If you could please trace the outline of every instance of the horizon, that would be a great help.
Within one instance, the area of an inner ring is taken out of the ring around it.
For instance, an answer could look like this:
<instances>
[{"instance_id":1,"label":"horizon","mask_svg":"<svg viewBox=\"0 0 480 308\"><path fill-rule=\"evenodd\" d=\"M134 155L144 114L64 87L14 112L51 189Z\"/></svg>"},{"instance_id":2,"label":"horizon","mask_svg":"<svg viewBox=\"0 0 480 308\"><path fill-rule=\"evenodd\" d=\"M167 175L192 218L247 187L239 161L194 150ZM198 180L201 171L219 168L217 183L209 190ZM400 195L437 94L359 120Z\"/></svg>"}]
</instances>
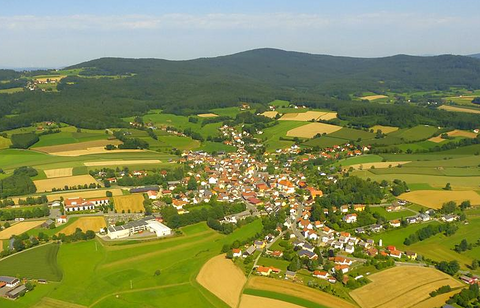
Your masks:
<instances>
[{"instance_id":1,"label":"horizon","mask_svg":"<svg viewBox=\"0 0 480 308\"><path fill-rule=\"evenodd\" d=\"M58 0L48 0L39 8L33 0L27 0L19 3L9 0L0 0L3 9L0 15L0 44L3 52L0 61L0 67L21 68L58 68L102 57L147 58L178 60L185 60L226 55L248 50L268 47L285 50L296 50L307 53L369 58L384 57L398 54L419 55L434 55L445 54L468 55L480 52L480 23L474 14L480 10L480 4L473 0L463 0L452 3L429 0L392 3L376 0L361 4L351 0L334 3L303 0L293 3L285 0L256 2L249 0L238 3L226 3L216 0L197 2L188 0L172 3L159 3L149 0L143 0L133 3L109 0L99 1L87 0L80 3L68 3Z\"/></svg>"}]
</instances>

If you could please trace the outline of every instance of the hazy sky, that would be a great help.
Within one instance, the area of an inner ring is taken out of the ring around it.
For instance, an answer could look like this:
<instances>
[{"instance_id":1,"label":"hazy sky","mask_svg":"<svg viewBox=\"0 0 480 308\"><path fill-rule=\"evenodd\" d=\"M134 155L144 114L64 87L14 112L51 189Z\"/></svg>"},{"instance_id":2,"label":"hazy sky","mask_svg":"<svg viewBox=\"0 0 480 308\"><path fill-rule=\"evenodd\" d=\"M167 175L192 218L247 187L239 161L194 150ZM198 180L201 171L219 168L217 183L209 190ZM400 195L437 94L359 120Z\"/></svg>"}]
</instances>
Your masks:
<instances>
[{"instance_id":1,"label":"hazy sky","mask_svg":"<svg viewBox=\"0 0 480 308\"><path fill-rule=\"evenodd\" d=\"M227 0L133 0L129 1L113 0L0 0L0 66L19 67L59 67L105 56L166 58L175 60L228 54L255 48L269 47L323 54L370 57L391 55L400 53L417 55L450 53L457 54L480 53L480 0L330 0L243 0L239 1Z\"/></svg>"}]
</instances>

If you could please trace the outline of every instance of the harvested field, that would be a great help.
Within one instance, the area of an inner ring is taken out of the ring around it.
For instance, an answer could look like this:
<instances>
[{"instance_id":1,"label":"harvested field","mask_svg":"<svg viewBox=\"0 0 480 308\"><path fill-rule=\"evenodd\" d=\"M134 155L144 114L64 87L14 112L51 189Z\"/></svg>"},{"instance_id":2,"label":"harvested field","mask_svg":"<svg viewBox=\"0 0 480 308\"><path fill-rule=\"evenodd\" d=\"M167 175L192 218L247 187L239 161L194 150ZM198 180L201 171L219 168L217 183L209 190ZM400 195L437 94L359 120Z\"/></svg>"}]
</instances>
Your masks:
<instances>
[{"instance_id":1,"label":"harvested field","mask_svg":"<svg viewBox=\"0 0 480 308\"><path fill-rule=\"evenodd\" d=\"M256 276L249 279L247 286L249 288L269 291L289 295L303 299L329 307L342 308L352 308L357 306L345 300L321 291L310 288L301 284L269 278Z\"/></svg>"},{"instance_id":2,"label":"harvested field","mask_svg":"<svg viewBox=\"0 0 480 308\"><path fill-rule=\"evenodd\" d=\"M61 168L59 169L54 169L44 170L45 173L48 179L52 178L67 177L72 176L72 174L73 168Z\"/></svg>"},{"instance_id":3,"label":"harvested field","mask_svg":"<svg viewBox=\"0 0 480 308\"><path fill-rule=\"evenodd\" d=\"M480 109L476 110L474 109L457 107L453 106L443 105L438 108L438 109L447 110L445 111L460 112L469 113L480 114Z\"/></svg>"},{"instance_id":4,"label":"harvested field","mask_svg":"<svg viewBox=\"0 0 480 308\"><path fill-rule=\"evenodd\" d=\"M58 178L39 180L34 181L34 183L37 188L37 192L46 192L51 191L55 188L64 188L64 186L73 186L89 184L93 183L97 184L97 181L90 175L82 175L78 176L72 176L68 177Z\"/></svg>"},{"instance_id":5,"label":"harvested field","mask_svg":"<svg viewBox=\"0 0 480 308\"><path fill-rule=\"evenodd\" d=\"M117 140L97 140L93 141L83 142L69 144L41 147L35 148L35 150L49 154L56 155L55 153L63 153L70 152L83 151L87 150L91 148L96 148L100 147L103 148L109 144L118 145L122 143L121 141ZM65 155L68 156L76 156L74 155Z\"/></svg>"},{"instance_id":6,"label":"harvested field","mask_svg":"<svg viewBox=\"0 0 480 308\"><path fill-rule=\"evenodd\" d=\"M202 267L196 279L204 287L226 303L231 307L237 307L242 293L243 287L247 280L243 272L222 254L211 259Z\"/></svg>"},{"instance_id":7,"label":"harvested field","mask_svg":"<svg viewBox=\"0 0 480 308\"><path fill-rule=\"evenodd\" d=\"M88 230L93 230L91 231L99 232L101 228L105 228L107 226L105 220L103 216L92 216L90 217L81 217L71 224L64 228L59 232L57 234L59 233L63 233L67 235L71 234L75 232L76 228L80 228L84 232Z\"/></svg>"},{"instance_id":8,"label":"harvested field","mask_svg":"<svg viewBox=\"0 0 480 308\"><path fill-rule=\"evenodd\" d=\"M13 235L19 235L23 233L40 225L46 221L44 220L40 220L42 221L26 221L17 223L6 229L0 232L0 240L7 239L8 239Z\"/></svg>"},{"instance_id":9,"label":"harvested field","mask_svg":"<svg viewBox=\"0 0 480 308\"><path fill-rule=\"evenodd\" d=\"M218 115L213 113L207 113L203 114L199 114L196 116L203 118L207 118L218 117Z\"/></svg>"},{"instance_id":10,"label":"harvested field","mask_svg":"<svg viewBox=\"0 0 480 308\"><path fill-rule=\"evenodd\" d=\"M382 95L371 95L369 96L365 96L360 98L363 100L369 100L369 101L385 98L389 97L388 96Z\"/></svg>"},{"instance_id":11,"label":"harvested field","mask_svg":"<svg viewBox=\"0 0 480 308\"><path fill-rule=\"evenodd\" d=\"M84 306L71 303L47 297L45 297L41 299L41 301L36 304L33 308L87 308L87 306Z\"/></svg>"},{"instance_id":12,"label":"harvested field","mask_svg":"<svg viewBox=\"0 0 480 308\"><path fill-rule=\"evenodd\" d=\"M147 164L158 164L162 162L159 160L117 160L115 161L107 161L89 162L85 162L84 165L88 167L103 166L122 166L126 165Z\"/></svg>"},{"instance_id":13,"label":"harvested field","mask_svg":"<svg viewBox=\"0 0 480 308\"><path fill-rule=\"evenodd\" d=\"M242 297L241 302L239 307L242 308L253 308L266 307L287 308L302 308L302 306L300 306L278 300L267 298L250 295L244 294Z\"/></svg>"},{"instance_id":14,"label":"harvested field","mask_svg":"<svg viewBox=\"0 0 480 308\"><path fill-rule=\"evenodd\" d=\"M56 152L50 153L51 155L60 156L76 157L79 156L97 154L101 154L122 153L136 153L143 152L146 150L125 149L107 150L103 147L94 147L84 150L71 151L61 152Z\"/></svg>"},{"instance_id":15,"label":"harvested field","mask_svg":"<svg viewBox=\"0 0 480 308\"><path fill-rule=\"evenodd\" d=\"M449 135L447 136L456 137L461 137L472 138L476 138L477 136L478 135L474 133L469 131L457 130L453 130L453 131L446 133Z\"/></svg>"},{"instance_id":16,"label":"harvested field","mask_svg":"<svg viewBox=\"0 0 480 308\"><path fill-rule=\"evenodd\" d=\"M298 121L308 121L321 119L323 120L327 120L331 119L336 118L337 114L338 113L332 112L310 111L306 111L308 112L300 113L287 113L283 115L280 119L281 120Z\"/></svg>"},{"instance_id":17,"label":"harvested field","mask_svg":"<svg viewBox=\"0 0 480 308\"><path fill-rule=\"evenodd\" d=\"M468 191L450 191L442 190L440 191L424 190L415 191L406 193L399 196L400 199L408 200L410 202L418 204L435 209L438 209L442 207L443 203L450 201L454 201L458 204L466 200L470 200L472 205L480 205L480 195L476 192L472 190Z\"/></svg>"},{"instance_id":18,"label":"harvested field","mask_svg":"<svg viewBox=\"0 0 480 308\"><path fill-rule=\"evenodd\" d=\"M112 192L113 196L118 196L122 195L122 190L117 188L118 189L98 190L87 191L75 192L61 192L47 195L47 198L49 202L56 200L59 200L61 196L65 199L70 198L80 197L88 199L91 198L98 198L105 197L106 195L106 191L108 191Z\"/></svg>"},{"instance_id":19,"label":"harvested field","mask_svg":"<svg viewBox=\"0 0 480 308\"><path fill-rule=\"evenodd\" d=\"M41 82L47 82L47 80L51 81L58 82L62 79L68 76L64 75L61 75L63 76L51 76L47 77L35 78L36 81Z\"/></svg>"},{"instance_id":20,"label":"harvested field","mask_svg":"<svg viewBox=\"0 0 480 308\"><path fill-rule=\"evenodd\" d=\"M425 308L438 307L442 307L449 298L455 294L460 292L460 290L456 290L448 293L438 295L434 297L429 298L413 306L412 308Z\"/></svg>"},{"instance_id":21,"label":"harvested field","mask_svg":"<svg viewBox=\"0 0 480 308\"><path fill-rule=\"evenodd\" d=\"M376 125L372 127L369 129L373 129L376 134L377 130L381 130L383 132L381 133L388 134L396 131L400 128L397 127L387 126L377 125Z\"/></svg>"},{"instance_id":22,"label":"harvested field","mask_svg":"<svg viewBox=\"0 0 480 308\"><path fill-rule=\"evenodd\" d=\"M116 209L118 213L122 213L124 211L126 214L129 210L132 214L133 213L143 212L145 210L143 204L144 198L142 194L131 194L133 195L117 196L113 198L114 202L115 209Z\"/></svg>"},{"instance_id":23,"label":"harvested field","mask_svg":"<svg viewBox=\"0 0 480 308\"><path fill-rule=\"evenodd\" d=\"M308 138L313 138L315 135L324 133L329 134L337 131L343 128L340 126L333 125L321 123L310 123L290 130L287 132L287 136L295 137Z\"/></svg>"},{"instance_id":24,"label":"harvested field","mask_svg":"<svg viewBox=\"0 0 480 308\"><path fill-rule=\"evenodd\" d=\"M382 168L399 167L397 166L402 165L412 162L410 161L403 161L399 162L379 162L369 163L359 164L349 165L347 169L351 167L356 170L362 169L366 170L367 169L371 169L372 167L377 168Z\"/></svg>"},{"instance_id":25,"label":"harvested field","mask_svg":"<svg viewBox=\"0 0 480 308\"><path fill-rule=\"evenodd\" d=\"M278 112L276 111L267 111L265 112L264 112L260 115L262 115L269 118L275 118L277 116Z\"/></svg>"},{"instance_id":26,"label":"harvested field","mask_svg":"<svg viewBox=\"0 0 480 308\"><path fill-rule=\"evenodd\" d=\"M450 285L453 289L464 285L450 276L437 270L432 268L413 266L402 266L392 268L369 276L371 283L349 293L355 301L363 308L392 308L411 307L421 302L430 298L429 293L445 285Z\"/></svg>"}]
</instances>

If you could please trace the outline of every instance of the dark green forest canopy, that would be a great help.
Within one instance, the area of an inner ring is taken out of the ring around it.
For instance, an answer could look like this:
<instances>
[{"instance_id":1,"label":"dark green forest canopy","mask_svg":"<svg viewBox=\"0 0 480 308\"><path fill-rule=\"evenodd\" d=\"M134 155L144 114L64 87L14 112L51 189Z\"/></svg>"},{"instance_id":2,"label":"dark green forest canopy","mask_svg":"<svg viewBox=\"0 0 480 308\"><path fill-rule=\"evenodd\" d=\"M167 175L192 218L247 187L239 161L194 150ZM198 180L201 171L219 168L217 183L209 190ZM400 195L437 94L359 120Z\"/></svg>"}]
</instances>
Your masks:
<instances>
[{"instance_id":1,"label":"dark green forest canopy","mask_svg":"<svg viewBox=\"0 0 480 308\"><path fill-rule=\"evenodd\" d=\"M338 111L341 118L351 120L360 126L381 121L379 114L387 114L391 122L382 124L402 123L394 125L406 126L418 123L437 124L435 118L442 119L442 125L455 125L462 122L468 122L467 127L478 125L470 115L454 115L419 107L410 111L411 117L403 117L392 107L350 101L350 93L369 91L377 93L387 91L402 92L426 90L443 90L455 86L473 89L480 89L480 61L474 58L448 55L432 57L417 57L401 55L383 58L369 59L316 55L270 49L259 49L221 57L181 61L172 61L153 59L136 59L104 58L78 64L69 68L84 68L80 76L72 76L62 79L57 88L59 92L26 91L13 94L0 94L0 131L29 125L33 122L52 120L86 128L124 127L126 123L120 117L145 114L149 109L160 108L165 112L186 115L204 112L210 109L237 105L241 102L267 103L275 99L285 99L295 103L323 106ZM126 76L122 78L84 78L90 76ZM10 114L21 114L21 117L4 117ZM365 119L356 117L363 112ZM3 74L15 74L8 71Z\"/></svg>"}]
</instances>

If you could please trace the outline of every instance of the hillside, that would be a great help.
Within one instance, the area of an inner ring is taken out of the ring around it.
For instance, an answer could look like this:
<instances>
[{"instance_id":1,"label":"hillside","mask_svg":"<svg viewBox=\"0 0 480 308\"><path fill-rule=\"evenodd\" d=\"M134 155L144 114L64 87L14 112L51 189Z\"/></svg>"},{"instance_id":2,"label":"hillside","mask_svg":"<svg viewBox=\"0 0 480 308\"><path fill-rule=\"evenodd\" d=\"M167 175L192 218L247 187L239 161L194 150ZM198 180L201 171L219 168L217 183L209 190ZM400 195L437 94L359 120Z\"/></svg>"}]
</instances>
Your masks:
<instances>
[{"instance_id":1,"label":"hillside","mask_svg":"<svg viewBox=\"0 0 480 308\"><path fill-rule=\"evenodd\" d=\"M469 55L471 57L480 59L480 53L475 54Z\"/></svg>"}]
</instances>

